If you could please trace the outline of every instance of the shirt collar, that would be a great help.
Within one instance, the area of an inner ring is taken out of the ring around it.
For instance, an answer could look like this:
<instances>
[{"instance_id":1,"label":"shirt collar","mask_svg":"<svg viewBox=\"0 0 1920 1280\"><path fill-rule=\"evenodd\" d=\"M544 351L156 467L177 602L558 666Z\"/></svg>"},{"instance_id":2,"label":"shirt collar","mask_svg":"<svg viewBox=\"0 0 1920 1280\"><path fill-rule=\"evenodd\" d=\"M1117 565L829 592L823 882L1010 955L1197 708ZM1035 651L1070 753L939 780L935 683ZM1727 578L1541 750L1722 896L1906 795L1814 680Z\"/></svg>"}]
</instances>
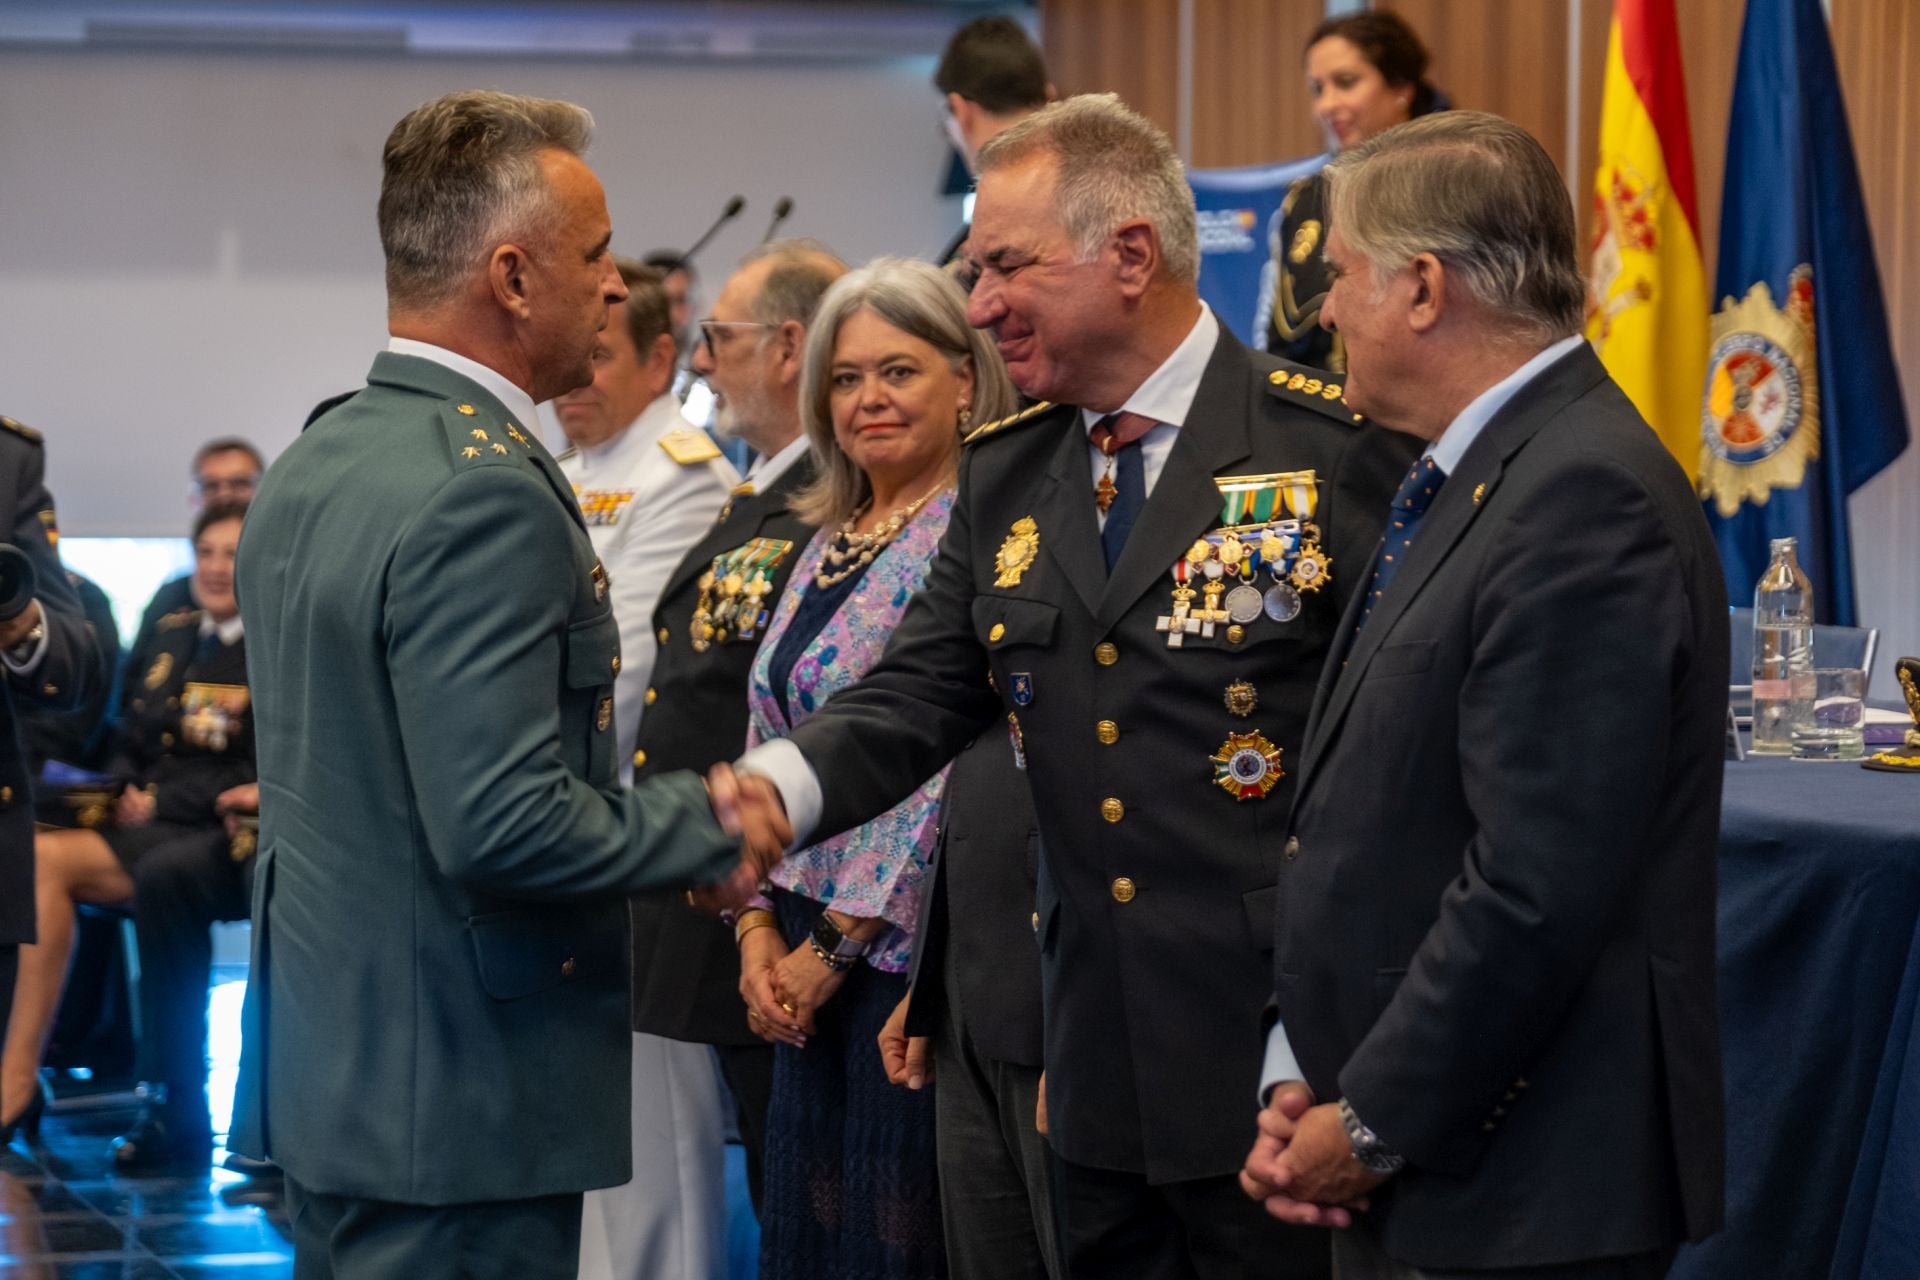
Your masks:
<instances>
[{"instance_id":1,"label":"shirt collar","mask_svg":"<svg viewBox=\"0 0 1920 1280\"><path fill-rule=\"evenodd\" d=\"M811 444L803 431L792 441L774 454L757 456L751 464L745 477L745 481L754 485L756 491L763 491L770 486L807 451Z\"/></svg>"},{"instance_id":2,"label":"shirt collar","mask_svg":"<svg viewBox=\"0 0 1920 1280\"><path fill-rule=\"evenodd\" d=\"M203 638L217 635L223 645L230 645L241 639L244 634L244 621L238 613L222 622L215 622L211 616L202 611L198 634Z\"/></svg>"},{"instance_id":3,"label":"shirt collar","mask_svg":"<svg viewBox=\"0 0 1920 1280\"><path fill-rule=\"evenodd\" d=\"M1219 338L1220 325L1210 308L1202 303L1199 315L1189 333L1162 364L1123 402L1122 410L1139 414L1154 421L1179 427L1184 424ZM1083 424L1088 430L1106 415L1083 408Z\"/></svg>"},{"instance_id":4,"label":"shirt collar","mask_svg":"<svg viewBox=\"0 0 1920 1280\"><path fill-rule=\"evenodd\" d=\"M422 341L391 336L387 350L391 353L418 357L440 364L473 381L495 397L521 425L533 426L538 423L535 407L528 394L494 369L450 350Z\"/></svg>"},{"instance_id":5,"label":"shirt collar","mask_svg":"<svg viewBox=\"0 0 1920 1280\"><path fill-rule=\"evenodd\" d=\"M1586 340L1578 334L1563 339L1542 350L1504 379L1485 390L1462 410L1439 437L1429 445L1426 454L1442 472L1449 474L1455 471L1468 449L1487 424L1510 399L1548 367Z\"/></svg>"}]
</instances>

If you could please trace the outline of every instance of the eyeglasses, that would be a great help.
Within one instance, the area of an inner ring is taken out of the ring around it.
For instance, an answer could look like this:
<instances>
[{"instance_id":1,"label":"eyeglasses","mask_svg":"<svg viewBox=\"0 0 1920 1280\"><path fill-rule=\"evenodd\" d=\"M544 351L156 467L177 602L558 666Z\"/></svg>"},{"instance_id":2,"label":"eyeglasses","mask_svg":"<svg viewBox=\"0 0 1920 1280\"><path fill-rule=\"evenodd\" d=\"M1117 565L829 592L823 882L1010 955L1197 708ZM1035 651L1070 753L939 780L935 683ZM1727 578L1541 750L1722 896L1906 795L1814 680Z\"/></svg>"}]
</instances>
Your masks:
<instances>
[{"instance_id":1,"label":"eyeglasses","mask_svg":"<svg viewBox=\"0 0 1920 1280\"><path fill-rule=\"evenodd\" d=\"M205 497L218 498L229 496L242 497L251 497L257 489L258 476L236 478L214 477L196 478L194 482L196 490Z\"/></svg>"},{"instance_id":2,"label":"eyeglasses","mask_svg":"<svg viewBox=\"0 0 1920 1280\"><path fill-rule=\"evenodd\" d=\"M764 322L722 321L708 318L698 322L702 342L710 358L717 358L715 336L715 330L721 330L737 328L767 328L776 326Z\"/></svg>"}]
</instances>

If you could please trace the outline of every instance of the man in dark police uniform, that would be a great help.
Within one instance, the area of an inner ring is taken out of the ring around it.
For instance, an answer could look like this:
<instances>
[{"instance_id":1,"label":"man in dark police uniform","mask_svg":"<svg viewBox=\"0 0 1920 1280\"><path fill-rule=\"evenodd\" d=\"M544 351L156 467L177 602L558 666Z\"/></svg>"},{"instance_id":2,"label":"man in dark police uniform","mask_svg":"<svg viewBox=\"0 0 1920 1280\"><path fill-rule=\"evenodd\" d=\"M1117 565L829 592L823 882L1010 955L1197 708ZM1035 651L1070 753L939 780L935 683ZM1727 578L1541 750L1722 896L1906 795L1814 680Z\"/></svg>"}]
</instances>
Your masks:
<instances>
[{"instance_id":1,"label":"man in dark police uniform","mask_svg":"<svg viewBox=\"0 0 1920 1280\"><path fill-rule=\"evenodd\" d=\"M438 98L400 121L386 143L380 212L392 336L362 391L313 423L270 470L246 524L237 564L255 694L262 818L254 903L254 952L235 1146L283 1165L301 1276L574 1277L578 1261L583 1191L628 1180L630 1083L625 896L644 889L755 876L697 777L677 774L628 792L616 788L612 690L621 662L607 584L567 482L532 428L535 403L588 383L596 336L625 292L608 249L611 233L601 186L582 160L591 118L570 104L477 91ZM732 821L733 782L721 779L711 800ZM750 847L785 846L786 831L754 830Z\"/></svg>"},{"instance_id":2,"label":"man in dark police uniform","mask_svg":"<svg viewBox=\"0 0 1920 1280\"><path fill-rule=\"evenodd\" d=\"M981 267L968 318L993 330L1017 386L1043 404L977 431L961 462L960 499L931 576L875 670L793 733L745 758L774 780L803 840L841 831L887 808L1011 711L1018 719L1042 836L1037 912L1046 1019L1044 1110L1055 1155L1062 1250L1075 1276L1326 1276L1327 1238L1263 1222L1235 1185L1260 1064L1259 1015L1268 998L1275 886L1292 769L1315 680L1346 593L1371 554L1411 445L1357 423L1335 384L1244 349L1198 301L1193 199L1166 136L1108 94L1051 105L985 146L970 254Z\"/></svg>"}]
</instances>

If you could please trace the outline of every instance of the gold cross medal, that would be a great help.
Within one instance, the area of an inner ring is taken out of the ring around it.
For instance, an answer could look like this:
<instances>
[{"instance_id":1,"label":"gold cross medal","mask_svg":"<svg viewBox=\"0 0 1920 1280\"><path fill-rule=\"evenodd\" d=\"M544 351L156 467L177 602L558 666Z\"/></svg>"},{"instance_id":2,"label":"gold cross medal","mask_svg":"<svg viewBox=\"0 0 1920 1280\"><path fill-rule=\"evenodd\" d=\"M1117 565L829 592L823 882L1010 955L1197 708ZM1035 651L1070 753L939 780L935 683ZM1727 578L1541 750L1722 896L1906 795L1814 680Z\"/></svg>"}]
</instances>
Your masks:
<instances>
[{"instance_id":1,"label":"gold cross medal","mask_svg":"<svg viewBox=\"0 0 1920 1280\"><path fill-rule=\"evenodd\" d=\"M1239 801L1264 799L1284 774L1281 764L1282 750L1257 731L1230 734L1220 749L1211 756L1216 784Z\"/></svg>"},{"instance_id":2,"label":"gold cross medal","mask_svg":"<svg viewBox=\"0 0 1920 1280\"><path fill-rule=\"evenodd\" d=\"M766 622L768 614L767 606L775 568L793 545L786 539L756 538L746 546L741 597L735 604L736 635L741 639L751 639Z\"/></svg>"},{"instance_id":3,"label":"gold cross medal","mask_svg":"<svg viewBox=\"0 0 1920 1280\"><path fill-rule=\"evenodd\" d=\"M1197 593L1187 584L1190 571L1189 559L1183 558L1173 565L1172 574L1175 581L1170 612L1156 618L1156 631L1167 635L1166 646L1171 649L1183 647L1185 635L1201 633L1202 622L1191 615L1192 603ZM1207 624L1207 633L1211 635L1211 624Z\"/></svg>"},{"instance_id":4,"label":"gold cross medal","mask_svg":"<svg viewBox=\"0 0 1920 1280\"><path fill-rule=\"evenodd\" d=\"M1314 471L1290 473L1284 480L1282 490L1287 510L1299 523L1302 534L1302 542L1294 557L1288 583L1299 592L1314 592L1330 581L1331 560L1319 545L1319 529L1313 522L1317 506L1317 478Z\"/></svg>"},{"instance_id":5,"label":"gold cross medal","mask_svg":"<svg viewBox=\"0 0 1920 1280\"><path fill-rule=\"evenodd\" d=\"M996 557L997 574L994 585L1001 588L1017 586L1025 572L1036 558L1039 545L1036 522L1030 517L1023 517L1014 522Z\"/></svg>"}]
</instances>

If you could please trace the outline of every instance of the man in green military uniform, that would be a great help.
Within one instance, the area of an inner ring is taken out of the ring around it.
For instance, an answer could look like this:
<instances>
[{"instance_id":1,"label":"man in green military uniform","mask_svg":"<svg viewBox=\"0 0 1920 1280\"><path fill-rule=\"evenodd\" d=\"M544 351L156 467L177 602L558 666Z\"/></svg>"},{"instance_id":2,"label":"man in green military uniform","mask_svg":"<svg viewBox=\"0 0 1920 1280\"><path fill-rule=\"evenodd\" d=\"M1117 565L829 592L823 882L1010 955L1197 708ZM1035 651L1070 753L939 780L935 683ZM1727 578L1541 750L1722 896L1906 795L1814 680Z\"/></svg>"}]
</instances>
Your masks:
<instances>
[{"instance_id":1,"label":"man in green military uniform","mask_svg":"<svg viewBox=\"0 0 1920 1280\"><path fill-rule=\"evenodd\" d=\"M760 868L741 864L733 781L717 778L711 803L696 775L674 774L628 792L616 788L612 693L621 662L607 584L566 481L532 429L535 403L589 383L595 336L627 293L613 265L603 189L581 159L592 121L573 104L472 91L428 102L400 122L386 141L379 221L386 256L391 340L362 391L317 420L273 467L250 514L240 552L237 584L250 635L262 805L247 1033L234 1146L284 1166L300 1276L574 1276L583 1190L624 1183L630 1170L625 894L755 876ZM789 834L763 823L746 833L753 851L783 848Z\"/></svg>"}]
</instances>

